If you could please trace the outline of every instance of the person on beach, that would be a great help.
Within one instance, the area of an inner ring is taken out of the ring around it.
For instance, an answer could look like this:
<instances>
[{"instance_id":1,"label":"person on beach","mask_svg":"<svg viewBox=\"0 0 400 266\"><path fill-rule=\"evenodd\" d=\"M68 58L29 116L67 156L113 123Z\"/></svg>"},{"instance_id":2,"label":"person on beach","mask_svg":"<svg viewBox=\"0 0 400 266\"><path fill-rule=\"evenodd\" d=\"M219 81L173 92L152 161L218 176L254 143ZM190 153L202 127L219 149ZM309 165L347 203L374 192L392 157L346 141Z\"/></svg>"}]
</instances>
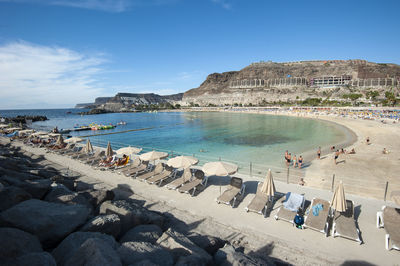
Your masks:
<instances>
[{"instance_id":1,"label":"person on beach","mask_svg":"<svg viewBox=\"0 0 400 266\"><path fill-rule=\"evenodd\" d=\"M317 158L320 159L321 159L321 147L319 147L317 153Z\"/></svg>"},{"instance_id":2,"label":"person on beach","mask_svg":"<svg viewBox=\"0 0 400 266\"><path fill-rule=\"evenodd\" d=\"M108 167L112 165L115 161L116 160L116 156L114 155L112 156L110 156L105 159L100 161L99 166L103 166Z\"/></svg>"},{"instance_id":3,"label":"person on beach","mask_svg":"<svg viewBox=\"0 0 400 266\"><path fill-rule=\"evenodd\" d=\"M388 154L390 152L385 148L384 147L382 153L384 154Z\"/></svg>"},{"instance_id":4,"label":"person on beach","mask_svg":"<svg viewBox=\"0 0 400 266\"><path fill-rule=\"evenodd\" d=\"M287 167L289 167L291 162L291 154L290 152L287 156L286 161Z\"/></svg>"},{"instance_id":5,"label":"person on beach","mask_svg":"<svg viewBox=\"0 0 400 266\"><path fill-rule=\"evenodd\" d=\"M284 158L285 158L285 163L287 161L288 155L288 150L286 150Z\"/></svg>"},{"instance_id":6,"label":"person on beach","mask_svg":"<svg viewBox=\"0 0 400 266\"><path fill-rule=\"evenodd\" d=\"M370 144L370 140L368 136L366 139L366 144L369 145Z\"/></svg>"},{"instance_id":7,"label":"person on beach","mask_svg":"<svg viewBox=\"0 0 400 266\"><path fill-rule=\"evenodd\" d=\"M335 150L335 146L333 146L330 148L332 152L333 151Z\"/></svg>"},{"instance_id":8,"label":"person on beach","mask_svg":"<svg viewBox=\"0 0 400 266\"><path fill-rule=\"evenodd\" d=\"M300 154L298 161L298 168L301 169L303 161L303 158Z\"/></svg>"},{"instance_id":9,"label":"person on beach","mask_svg":"<svg viewBox=\"0 0 400 266\"><path fill-rule=\"evenodd\" d=\"M339 150L336 150L334 160L336 166L337 164L337 160L338 158L340 153Z\"/></svg>"},{"instance_id":10,"label":"person on beach","mask_svg":"<svg viewBox=\"0 0 400 266\"><path fill-rule=\"evenodd\" d=\"M296 155L294 155L292 161L293 159L293 168L297 167L296 166L297 160Z\"/></svg>"},{"instance_id":11,"label":"person on beach","mask_svg":"<svg viewBox=\"0 0 400 266\"><path fill-rule=\"evenodd\" d=\"M349 152L347 153L350 154L356 154L356 152L354 148L351 148L353 149Z\"/></svg>"},{"instance_id":12,"label":"person on beach","mask_svg":"<svg viewBox=\"0 0 400 266\"><path fill-rule=\"evenodd\" d=\"M298 184L302 186L306 185L305 184L304 178L300 178L300 180Z\"/></svg>"},{"instance_id":13,"label":"person on beach","mask_svg":"<svg viewBox=\"0 0 400 266\"><path fill-rule=\"evenodd\" d=\"M120 158L113 163L110 167L115 166L120 166L124 165L127 161L128 159L127 155L124 154L122 158Z\"/></svg>"}]
</instances>

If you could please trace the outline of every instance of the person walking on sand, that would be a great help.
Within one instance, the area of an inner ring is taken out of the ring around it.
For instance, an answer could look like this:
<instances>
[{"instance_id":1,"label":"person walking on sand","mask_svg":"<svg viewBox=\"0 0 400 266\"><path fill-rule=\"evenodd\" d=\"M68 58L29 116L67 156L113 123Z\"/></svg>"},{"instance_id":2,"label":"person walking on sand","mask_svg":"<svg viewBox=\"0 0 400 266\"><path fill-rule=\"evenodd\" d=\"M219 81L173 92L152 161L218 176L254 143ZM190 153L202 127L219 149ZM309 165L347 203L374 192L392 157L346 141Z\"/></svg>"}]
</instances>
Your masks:
<instances>
[{"instance_id":1,"label":"person walking on sand","mask_svg":"<svg viewBox=\"0 0 400 266\"><path fill-rule=\"evenodd\" d=\"M321 147L319 147L317 153L317 158L320 159L321 159Z\"/></svg>"},{"instance_id":2,"label":"person walking on sand","mask_svg":"<svg viewBox=\"0 0 400 266\"><path fill-rule=\"evenodd\" d=\"M287 167L289 167L291 162L291 153L289 153L286 160Z\"/></svg>"},{"instance_id":3,"label":"person walking on sand","mask_svg":"<svg viewBox=\"0 0 400 266\"><path fill-rule=\"evenodd\" d=\"M338 158L340 153L339 150L336 150L334 160L336 166L337 164L337 160Z\"/></svg>"},{"instance_id":4,"label":"person walking on sand","mask_svg":"<svg viewBox=\"0 0 400 266\"><path fill-rule=\"evenodd\" d=\"M366 139L366 144L369 145L370 144L370 140L368 136Z\"/></svg>"}]
</instances>

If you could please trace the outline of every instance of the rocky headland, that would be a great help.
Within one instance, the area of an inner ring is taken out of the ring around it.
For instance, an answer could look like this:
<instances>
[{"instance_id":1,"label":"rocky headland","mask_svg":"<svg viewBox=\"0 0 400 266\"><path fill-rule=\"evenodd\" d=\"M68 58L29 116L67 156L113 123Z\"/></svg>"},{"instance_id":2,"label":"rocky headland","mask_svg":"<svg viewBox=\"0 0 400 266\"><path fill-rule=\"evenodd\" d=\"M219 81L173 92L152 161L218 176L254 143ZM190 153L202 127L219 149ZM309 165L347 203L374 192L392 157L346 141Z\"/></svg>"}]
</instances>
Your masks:
<instances>
[{"instance_id":1,"label":"rocky headland","mask_svg":"<svg viewBox=\"0 0 400 266\"><path fill-rule=\"evenodd\" d=\"M278 104L282 102L290 102L295 103L310 98L318 98L341 101L349 95L360 94L360 99L368 101L385 97L386 92L392 92L398 96L398 92L395 88L399 88L400 80L400 66L395 64L375 63L362 60L321 60L319 61L310 61L288 62L283 63L265 62L254 63L238 71L210 74L204 82L197 88L191 89L184 93L182 105L192 105L197 104L201 106L216 105L232 105L236 104L253 105Z\"/></svg>"},{"instance_id":2,"label":"rocky headland","mask_svg":"<svg viewBox=\"0 0 400 266\"><path fill-rule=\"evenodd\" d=\"M127 197L126 189L96 190L91 185L81 181L79 174L47 160L43 157L22 150L1 139L0 150L0 239L0 265L7 265L285 265L285 263L267 256L244 254L240 243L232 242L210 235L199 234L189 225L166 212L151 211L143 206L145 202Z\"/></svg>"}]
</instances>

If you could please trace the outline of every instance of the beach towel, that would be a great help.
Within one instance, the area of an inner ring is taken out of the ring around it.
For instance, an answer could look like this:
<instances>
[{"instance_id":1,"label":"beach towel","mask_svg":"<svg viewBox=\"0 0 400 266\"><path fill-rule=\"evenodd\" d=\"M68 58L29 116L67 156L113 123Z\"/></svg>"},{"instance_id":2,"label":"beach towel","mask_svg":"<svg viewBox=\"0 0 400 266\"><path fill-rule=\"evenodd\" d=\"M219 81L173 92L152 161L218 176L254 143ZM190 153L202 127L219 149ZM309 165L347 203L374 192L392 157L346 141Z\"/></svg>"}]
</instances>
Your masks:
<instances>
[{"instance_id":1,"label":"beach towel","mask_svg":"<svg viewBox=\"0 0 400 266\"><path fill-rule=\"evenodd\" d=\"M316 205L312 207L312 212L314 216L318 216L320 211L323 210L323 205L320 203L316 204Z\"/></svg>"},{"instance_id":2,"label":"beach towel","mask_svg":"<svg viewBox=\"0 0 400 266\"><path fill-rule=\"evenodd\" d=\"M301 194L291 193L289 192L287 195L286 200L283 204L284 208L291 211L296 212L302 204L304 199L304 196L300 195Z\"/></svg>"}]
</instances>

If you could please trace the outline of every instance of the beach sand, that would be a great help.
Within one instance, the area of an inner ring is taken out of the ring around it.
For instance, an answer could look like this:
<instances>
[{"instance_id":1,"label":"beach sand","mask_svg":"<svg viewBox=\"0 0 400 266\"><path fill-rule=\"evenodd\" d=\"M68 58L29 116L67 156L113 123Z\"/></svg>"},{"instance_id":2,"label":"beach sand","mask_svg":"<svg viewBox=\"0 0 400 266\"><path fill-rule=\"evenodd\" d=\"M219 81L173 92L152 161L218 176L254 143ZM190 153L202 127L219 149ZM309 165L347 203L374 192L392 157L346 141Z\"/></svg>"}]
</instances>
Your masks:
<instances>
[{"instance_id":1,"label":"beach sand","mask_svg":"<svg viewBox=\"0 0 400 266\"><path fill-rule=\"evenodd\" d=\"M390 160L382 167L377 159L381 157L386 158L380 153L384 146L391 151L390 158L398 160L395 156L399 150L398 144L387 145L389 141L398 137L395 126L384 125L388 127L381 129L376 122L369 121L345 120L327 117L326 119L343 124L357 133L358 140L354 145L358 156L350 155L342 156L348 161L333 166L333 159L329 157L311 165L305 172L307 185L303 187L298 185L276 181L275 185L278 192L285 193L289 191L303 193L309 202L314 196L331 201L332 193L326 188L330 186L329 174L334 170L339 180L343 180L345 186L346 198L355 201L356 217L364 244L360 245L356 242L342 238L326 237L320 233L309 229L301 230L284 221L276 221L273 217L281 204L277 202L270 217L266 218L258 214L252 213L246 213L244 209L254 197L258 179L240 175L244 179L246 186L245 197L236 208L216 203L216 199L229 183L229 178L210 177L207 188L195 197L169 190L165 188L147 184L109 171L100 171L61 155L46 153L44 149L25 146L22 148L38 155L44 155L47 160L63 165L72 171L76 171L82 175L82 180L97 188L120 189L122 195L146 201L146 206L152 210L168 213L185 222L193 231L218 236L244 246L247 253L265 254L295 265L338 265L355 261L364 262L380 265L398 265L400 260L400 253L394 250L387 251L384 245L385 233L384 229L376 229L376 213L384 205L394 206L391 202L385 203L380 196L375 198L361 196L365 192L356 190L360 184L352 185L351 181L356 178L363 181L366 185L381 181L383 170L392 172ZM369 145L361 143L368 134L373 144ZM318 179L326 176L325 180L320 185ZM398 167L395 160L392 167ZM14 145L24 145L15 141ZM377 168L376 173L369 170ZM352 194L356 191L360 196Z\"/></svg>"}]
</instances>

